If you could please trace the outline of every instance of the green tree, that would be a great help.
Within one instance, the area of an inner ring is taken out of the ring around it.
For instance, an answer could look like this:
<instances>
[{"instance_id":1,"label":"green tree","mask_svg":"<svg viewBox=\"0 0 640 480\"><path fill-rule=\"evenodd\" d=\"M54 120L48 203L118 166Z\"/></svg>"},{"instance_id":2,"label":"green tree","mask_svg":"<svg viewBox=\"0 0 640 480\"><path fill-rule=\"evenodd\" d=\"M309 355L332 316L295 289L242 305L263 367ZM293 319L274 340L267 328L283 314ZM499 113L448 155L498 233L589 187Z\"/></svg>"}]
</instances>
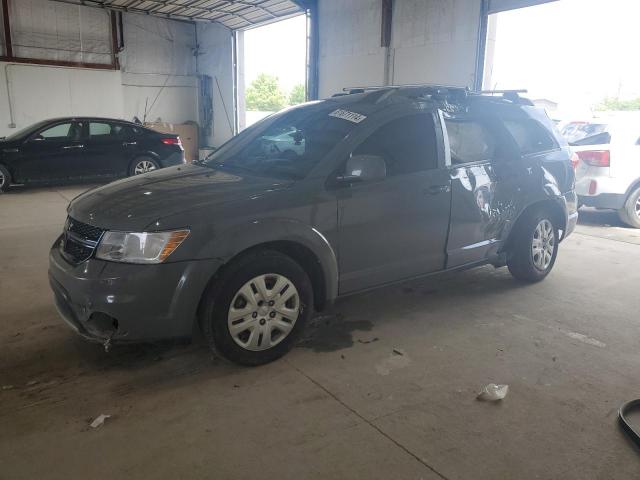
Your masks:
<instances>
[{"instance_id":1,"label":"green tree","mask_svg":"<svg viewBox=\"0 0 640 480\"><path fill-rule=\"evenodd\" d=\"M261 73L251 84L246 90L245 95L246 106L247 110L272 111L276 111L285 107L287 103L286 97L279 86L279 82L277 77Z\"/></svg>"},{"instance_id":2,"label":"green tree","mask_svg":"<svg viewBox=\"0 0 640 480\"><path fill-rule=\"evenodd\" d=\"M618 98L610 97L606 97L595 109L602 111L608 110L619 111L633 111L640 110L640 98L631 99L625 100L621 100Z\"/></svg>"},{"instance_id":3,"label":"green tree","mask_svg":"<svg viewBox=\"0 0 640 480\"><path fill-rule=\"evenodd\" d=\"M298 84L293 87L289 97L289 105L295 105L306 102L305 86L302 84Z\"/></svg>"}]
</instances>

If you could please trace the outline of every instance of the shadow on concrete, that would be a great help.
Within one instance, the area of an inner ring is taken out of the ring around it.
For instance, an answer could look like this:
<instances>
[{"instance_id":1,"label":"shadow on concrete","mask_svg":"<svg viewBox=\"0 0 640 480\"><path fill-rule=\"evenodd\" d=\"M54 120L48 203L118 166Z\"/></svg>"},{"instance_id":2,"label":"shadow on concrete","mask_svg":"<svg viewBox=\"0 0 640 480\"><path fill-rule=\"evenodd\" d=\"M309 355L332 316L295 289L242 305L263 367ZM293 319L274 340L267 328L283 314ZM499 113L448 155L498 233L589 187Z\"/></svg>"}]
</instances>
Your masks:
<instances>
[{"instance_id":1,"label":"shadow on concrete","mask_svg":"<svg viewBox=\"0 0 640 480\"><path fill-rule=\"evenodd\" d=\"M610 210L598 210L591 208L584 207L579 210L579 225L591 226L612 227L631 228L619 219L617 212Z\"/></svg>"}]
</instances>

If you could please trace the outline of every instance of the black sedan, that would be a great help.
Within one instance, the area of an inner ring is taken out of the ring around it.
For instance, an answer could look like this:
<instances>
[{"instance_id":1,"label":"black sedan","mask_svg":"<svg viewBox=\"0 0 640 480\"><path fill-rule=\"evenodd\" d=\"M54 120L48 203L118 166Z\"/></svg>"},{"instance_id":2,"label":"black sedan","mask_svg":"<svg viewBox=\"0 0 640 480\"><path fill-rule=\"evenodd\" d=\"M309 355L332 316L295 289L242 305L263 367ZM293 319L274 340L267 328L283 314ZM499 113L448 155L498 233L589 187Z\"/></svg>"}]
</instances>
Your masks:
<instances>
[{"instance_id":1,"label":"black sedan","mask_svg":"<svg viewBox=\"0 0 640 480\"><path fill-rule=\"evenodd\" d=\"M5 191L12 184L41 184L106 179L136 175L161 168L184 163L184 150L178 136L154 131L137 124L114 119L79 117L44 120L0 140L0 191Z\"/></svg>"}]
</instances>

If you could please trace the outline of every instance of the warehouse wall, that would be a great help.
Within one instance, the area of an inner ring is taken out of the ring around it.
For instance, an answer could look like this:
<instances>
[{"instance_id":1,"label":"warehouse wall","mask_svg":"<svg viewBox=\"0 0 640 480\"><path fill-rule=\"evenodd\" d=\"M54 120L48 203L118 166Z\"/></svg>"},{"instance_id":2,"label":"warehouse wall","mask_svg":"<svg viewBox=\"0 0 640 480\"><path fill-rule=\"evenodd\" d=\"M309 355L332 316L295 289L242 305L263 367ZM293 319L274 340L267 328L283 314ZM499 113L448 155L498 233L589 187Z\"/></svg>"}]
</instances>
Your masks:
<instances>
[{"instance_id":1,"label":"warehouse wall","mask_svg":"<svg viewBox=\"0 0 640 480\"><path fill-rule=\"evenodd\" d=\"M196 61L194 54L195 43L195 25L142 15L125 14L123 19L125 50L119 55L121 70L117 71L54 67L0 62L0 136L7 135L36 121L57 116L84 115L106 116L131 120L134 115L142 119L147 105L147 119L179 123L190 120L198 121ZM46 22L47 16L37 13L41 8L49 13L52 7L66 9L85 9L89 8L55 3L44 0L16 0L28 2L30 26L37 31L36 21ZM9 128L9 99L12 106L16 128ZM46 53L55 59L58 52L49 43ZM78 30L79 26L68 23L57 26L58 30L68 24L69 30ZM92 12L106 13L91 8ZM57 37L65 32L56 32Z\"/></svg>"},{"instance_id":2,"label":"warehouse wall","mask_svg":"<svg viewBox=\"0 0 640 480\"><path fill-rule=\"evenodd\" d=\"M319 98L330 96L345 87L365 85L381 85L384 81L385 49L381 47L381 0L353 0L346 2L339 0L319 0L318 12L320 44L319 51Z\"/></svg>"},{"instance_id":3,"label":"warehouse wall","mask_svg":"<svg viewBox=\"0 0 640 480\"><path fill-rule=\"evenodd\" d=\"M389 81L393 84L418 83L440 83L472 86L474 79L480 12L480 0L395 0L392 27L392 42L389 53ZM326 97L348 86L384 84L386 50L381 45L381 28L382 2L378 0L354 0L348 3L338 0L319 0L320 48L319 71L321 97Z\"/></svg>"},{"instance_id":4,"label":"warehouse wall","mask_svg":"<svg viewBox=\"0 0 640 480\"><path fill-rule=\"evenodd\" d=\"M233 136L234 114L233 69L233 42L232 31L219 24L212 23L210 24L197 24L197 34L199 46L198 64L197 69L200 74L209 75L213 82L213 132L206 143L215 146L219 146Z\"/></svg>"}]
</instances>

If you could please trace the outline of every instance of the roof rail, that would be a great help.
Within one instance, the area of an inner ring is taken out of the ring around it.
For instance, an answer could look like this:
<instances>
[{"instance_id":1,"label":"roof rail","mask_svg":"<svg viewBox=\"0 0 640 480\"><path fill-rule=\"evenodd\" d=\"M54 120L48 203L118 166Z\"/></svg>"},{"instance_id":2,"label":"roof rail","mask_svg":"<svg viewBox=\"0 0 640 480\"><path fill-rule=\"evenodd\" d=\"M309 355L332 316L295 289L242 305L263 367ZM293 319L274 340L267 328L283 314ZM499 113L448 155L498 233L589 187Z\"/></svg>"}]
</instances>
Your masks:
<instances>
[{"instance_id":1,"label":"roof rail","mask_svg":"<svg viewBox=\"0 0 640 480\"><path fill-rule=\"evenodd\" d=\"M451 85L431 84L400 84L396 85L391 85L369 86L360 86L346 87L342 89L343 92L354 93L363 93L367 91L385 89L414 88L431 88L453 90L460 90L469 91L468 87L455 86Z\"/></svg>"},{"instance_id":2,"label":"roof rail","mask_svg":"<svg viewBox=\"0 0 640 480\"><path fill-rule=\"evenodd\" d=\"M482 90L477 93L484 94L513 94L528 93L528 89L508 89L506 90Z\"/></svg>"}]
</instances>

